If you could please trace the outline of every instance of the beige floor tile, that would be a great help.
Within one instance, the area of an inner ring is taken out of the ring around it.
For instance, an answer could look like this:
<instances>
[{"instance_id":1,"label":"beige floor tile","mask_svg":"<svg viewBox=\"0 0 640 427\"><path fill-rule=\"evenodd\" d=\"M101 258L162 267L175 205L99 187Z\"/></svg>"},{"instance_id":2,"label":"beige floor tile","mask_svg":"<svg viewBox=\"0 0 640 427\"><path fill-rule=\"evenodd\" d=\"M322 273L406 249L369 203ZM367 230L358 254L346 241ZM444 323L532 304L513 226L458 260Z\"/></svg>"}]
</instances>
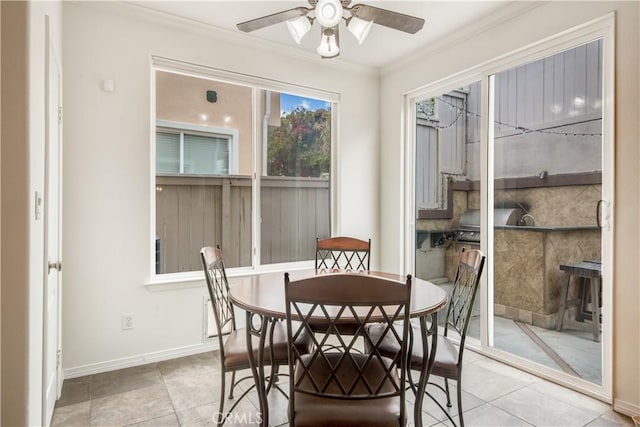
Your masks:
<instances>
[{"instance_id":1,"label":"beige floor tile","mask_svg":"<svg viewBox=\"0 0 640 427\"><path fill-rule=\"evenodd\" d=\"M541 381L526 387L536 391L577 408L584 409L591 412L595 412L601 415L611 411L611 405L561 386L547 381Z\"/></svg>"},{"instance_id":2,"label":"beige floor tile","mask_svg":"<svg viewBox=\"0 0 640 427\"><path fill-rule=\"evenodd\" d=\"M83 378L72 379L64 381L60 398L56 403L56 408L79 403L89 401L91 397L90 390L91 392L91 384L90 377L81 377Z\"/></svg>"},{"instance_id":3,"label":"beige floor tile","mask_svg":"<svg viewBox=\"0 0 640 427\"><path fill-rule=\"evenodd\" d=\"M87 400L83 402L74 404L67 405L55 408L51 424L52 427L75 427L73 426L85 427L90 424L90 401Z\"/></svg>"},{"instance_id":4,"label":"beige floor tile","mask_svg":"<svg viewBox=\"0 0 640 427\"><path fill-rule=\"evenodd\" d=\"M489 426L494 427L507 427L528 426L531 425L521 419L496 407L488 403L487 403L463 413L465 426L470 427L478 426L479 427L485 427ZM458 419L457 417L453 419L458 425ZM449 423L445 423L445 425L449 425Z\"/></svg>"},{"instance_id":5,"label":"beige floor tile","mask_svg":"<svg viewBox=\"0 0 640 427\"><path fill-rule=\"evenodd\" d=\"M174 413L161 417L155 418L138 423L129 425L131 427L180 427L180 424L176 415Z\"/></svg>"},{"instance_id":6,"label":"beige floor tile","mask_svg":"<svg viewBox=\"0 0 640 427\"><path fill-rule=\"evenodd\" d=\"M174 376L165 379L165 384L172 402L176 411L180 412L192 408L214 403L220 401L220 389L221 385L219 373L208 373L198 376L185 375L183 376ZM227 383L230 383L230 374L228 374ZM225 396L225 400L228 395L228 387Z\"/></svg>"},{"instance_id":7,"label":"beige floor tile","mask_svg":"<svg viewBox=\"0 0 640 427\"><path fill-rule=\"evenodd\" d=\"M97 399L91 400L91 425L102 426L123 426L141 422L172 414L174 411L166 389L162 384L141 389L117 394Z\"/></svg>"},{"instance_id":8,"label":"beige floor tile","mask_svg":"<svg viewBox=\"0 0 640 427\"><path fill-rule=\"evenodd\" d=\"M599 417L595 420L588 424L587 423L587 427L633 427L634 423L632 419L625 415L617 413L612 410L609 410L604 414Z\"/></svg>"},{"instance_id":9,"label":"beige floor tile","mask_svg":"<svg viewBox=\"0 0 640 427\"><path fill-rule=\"evenodd\" d=\"M209 404L191 408L177 413L181 426L186 427L211 426L215 425L215 421L221 416L218 412L218 404ZM244 400L237 405L233 412L227 414L227 420L224 426L232 426L236 427L253 425L257 425L262 421L258 409L248 400Z\"/></svg>"},{"instance_id":10,"label":"beige floor tile","mask_svg":"<svg viewBox=\"0 0 640 427\"><path fill-rule=\"evenodd\" d=\"M161 362L158 363L158 368L163 377L166 379L183 376L194 376L209 375L220 371L220 359L216 352L209 351L207 352Z\"/></svg>"},{"instance_id":11,"label":"beige floor tile","mask_svg":"<svg viewBox=\"0 0 640 427\"><path fill-rule=\"evenodd\" d=\"M121 393L145 388L162 384L162 379L160 373L157 368L156 364L148 364L105 373L98 374L91 376L91 398L96 399Z\"/></svg>"},{"instance_id":12,"label":"beige floor tile","mask_svg":"<svg viewBox=\"0 0 640 427\"><path fill-rule=\"evenodd\" d=\"M602 413L577 408L558 400L556 397L539 392L526 387L495 400L491 402L493 406L497 407L533 425L540 426L555 427L583 426L599 417Z\"/></svg>"}]
</instances>

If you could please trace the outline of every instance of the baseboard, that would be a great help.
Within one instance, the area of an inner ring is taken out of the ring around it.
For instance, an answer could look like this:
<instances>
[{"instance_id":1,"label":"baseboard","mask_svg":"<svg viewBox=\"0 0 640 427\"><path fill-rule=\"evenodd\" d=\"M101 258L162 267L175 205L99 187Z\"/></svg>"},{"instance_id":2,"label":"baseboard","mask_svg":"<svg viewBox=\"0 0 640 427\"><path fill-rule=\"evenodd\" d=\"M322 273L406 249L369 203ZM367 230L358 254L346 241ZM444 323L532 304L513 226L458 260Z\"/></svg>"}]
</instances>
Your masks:
<instances>
[{"instance_id":1,"label":"baseboard","mask_svg":"<svg viewBox=\"0 0 640 427\"><path fill-rule=\"evenodd\" d=\"M143 365L205 352L219 349L217 340L212 340L212 342L207 342L195 345L166 350L150 353L124 358L103 362L65 369L63 371L64 378L68 379L101 373L125 368Z\"/></svg>"},{"instance_id":2,"label":"baseboard","mask_svg":"<svg viewBox=\"0 0 640 427\"><path fill-rule=\"evenodd\" d=\"M627 402L618 399L614 399L613 407L614 411L627 415L631 417L636 416L640 416L640 406Z\"/></svg>"}]
</instances>

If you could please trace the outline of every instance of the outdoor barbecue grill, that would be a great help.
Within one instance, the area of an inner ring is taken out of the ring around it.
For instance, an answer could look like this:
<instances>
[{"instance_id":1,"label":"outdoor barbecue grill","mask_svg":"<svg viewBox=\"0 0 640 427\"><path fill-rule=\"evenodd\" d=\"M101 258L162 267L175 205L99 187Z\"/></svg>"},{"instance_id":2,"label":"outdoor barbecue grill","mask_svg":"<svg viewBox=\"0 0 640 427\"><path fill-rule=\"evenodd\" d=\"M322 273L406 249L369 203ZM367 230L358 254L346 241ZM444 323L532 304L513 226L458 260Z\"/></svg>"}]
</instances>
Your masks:
<instances>
[{"instance_id":1,"label":"outdoor barbecue grill","mask_svg":"<svg viewBox=\"0 0 640 427\"><path fill-rule=\"evenodd\" d=\"M459 222L459 226L454 232L455 240L459 242L480 244L480 210L473 209L465 212L461 215ZM494 226L518 226L525 212L520 208L515 208L496 208L494 211Z\"/></svg>"}]
</instances>

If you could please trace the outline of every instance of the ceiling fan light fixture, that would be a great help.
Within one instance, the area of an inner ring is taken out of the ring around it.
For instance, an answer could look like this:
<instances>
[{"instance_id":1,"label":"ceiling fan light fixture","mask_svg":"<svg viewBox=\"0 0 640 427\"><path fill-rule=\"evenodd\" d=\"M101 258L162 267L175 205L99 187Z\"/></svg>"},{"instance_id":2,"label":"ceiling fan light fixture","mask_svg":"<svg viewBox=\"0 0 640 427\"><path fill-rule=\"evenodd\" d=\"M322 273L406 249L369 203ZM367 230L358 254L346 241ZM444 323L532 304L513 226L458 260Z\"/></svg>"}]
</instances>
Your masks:
<instances>
[{"instance_id":1,"label":"ceiling fan light fixture","mask_svg":"<svg viewBox=\"0 0 640 427\"><path fill-rule=\"evenodd\" d=\"M340 0L318 0L318 1L315 7L315 16L320 25L324 27L333 27L337 25L340 21L342 17L343 8Z\"/></svg>"},{"instance_id":2,"label":"ceiling fan light fixture","mask_svg":"<svg viewBox=\"0 0 640 427\"><path fill-rule=\"evenodd\" d=\"M300 17L286 21L286 24L290 34L297 44L300 44L302 39L307 32L311 29L311 20L306 16L300 16Z\"/></svg>"},{"instance_id":3,"label":"ceiling fan light fixture","mask_svg":"<svg viewBox=\"0 0 640 427\"><path fill-rule=\"evenodd\" d=\"M374 21L367 21L359 18L355 16L353 16L347 20L347 28L358 41L359 45L361 45L367 37L370 31Z\"/></svg>"},{"instance_id":4,"label":"ceiling fan light fixture","mask_svg":"<svg viewBox=\"0 0 640 427\"><path fill-rule=\"evenodd\" d=\"M339 46L338 48L335 32L331 29L325 29L322 35L321 39L320 44L317 49L317 53L324 58L330 58L334 57L338 55L340 51Z\"/></svg>"}]
</instances>

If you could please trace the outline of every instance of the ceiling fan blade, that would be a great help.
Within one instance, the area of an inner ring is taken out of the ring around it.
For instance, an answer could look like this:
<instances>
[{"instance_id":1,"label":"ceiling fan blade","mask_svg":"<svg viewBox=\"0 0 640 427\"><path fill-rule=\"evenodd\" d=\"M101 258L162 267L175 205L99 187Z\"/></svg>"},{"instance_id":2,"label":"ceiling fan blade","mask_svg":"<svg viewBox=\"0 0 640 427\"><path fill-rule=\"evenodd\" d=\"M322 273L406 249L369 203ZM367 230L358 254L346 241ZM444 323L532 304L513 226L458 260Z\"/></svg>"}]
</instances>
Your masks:
<instances>
[{"instance_id":1,"label":"ceiling fan blade","mask_svg":"<svg viewBox=\"0 0 640 427\"><path fill-rule=\"evenodd\" d=\"M296 8L276 13L251 20L237 24L238 29L245 32L250 32L269 26L283 22L297 17L305 15L312 10L304 7L298 7Z\"/></svg>"},{"instance_id":2,"label":"ceiling fan blade","mask_svg":"<svg viewBox=\"0 0 640 427\"><path fill-rule=\"evenodd\" d=\"M424 19L388 10L362 4L355 4L350 10L353 15L361 19L368 21L372 21L377 24L412 34L416 33L422 29L425 22Z\"/></svg>"}]
</instances>

